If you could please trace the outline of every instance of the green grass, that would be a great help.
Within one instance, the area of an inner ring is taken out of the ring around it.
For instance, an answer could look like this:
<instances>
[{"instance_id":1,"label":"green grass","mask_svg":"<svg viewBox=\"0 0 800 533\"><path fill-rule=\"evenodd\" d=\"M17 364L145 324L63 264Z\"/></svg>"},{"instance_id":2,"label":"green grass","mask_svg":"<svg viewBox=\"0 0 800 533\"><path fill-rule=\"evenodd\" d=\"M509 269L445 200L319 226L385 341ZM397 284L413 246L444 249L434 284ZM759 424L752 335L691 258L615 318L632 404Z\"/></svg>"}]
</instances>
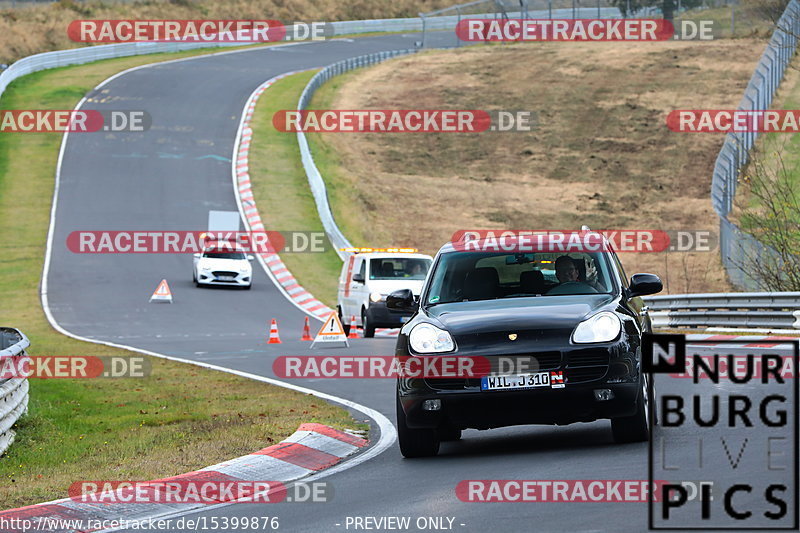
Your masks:
<instances>
[{"instance_id":1,"label":"green grass","mask_svg":"<svg viewBox=\"0 0 800 533\"><path fill-rule=\"evenodd\" d=\"M293 231L323 231L302 163L295 133L278 132L272 125L272 117L277 110L295 109L299 96L315 72L303 72L285 78L273 84L259 101L251 124L253 135L249 157L250 175L253 191L263 223L268 230ZM346 168L332 146L324 141L323 134L312 134L306 136L316 164L325 180L328 196L337 224L354 246L391 246L392 242L369 242L363 231L366 219L358 206L365 206L365 201L358 188L358 182L347 176ZM325 304L335 308L337 299L337 280L341 270L342 262L331 248L324 253L281 253L280 257L302 286ZM329 109L340 86L350 80L352 74L345 74L332 79L316 92L309 106L314 109Z\"/></svg>"},{"instance_id":2,"label":"green grass","mask_svg":"<svg viewBox=\"0 0 800 533\"><path fill-rule=\"evenodd\" d=\"M790 133L773 133L760 133L751 154L751 158L760 162L758 166L751 164L745 167L743 182L747 183L753 179L774 179L779 173L778 169L783 166L786 172L785 176L794 190L800 193L800 136ZM770 109L794 110L800 109L800 56L795 56L786 71L786 75L779 88ZM757 211L761 208L761 201L749 192L749 185L737 189L737 204L743 209ZM753 177L753 173L765 173L767 176ZM743 221L745 230L759 228L748 228L747 222ZM797 222L800 222L800 213L797 213ZM757 171L757 167L763 169Z\"/></svg>"},{"instance_id":3,"label":"green grass","mask_svg":"<svg viewBox=\"0 0 800 533\"><path fill-rule=\"evenodd\" d=\"M249 155L249 164L252 187L263 223L268 230L324 232L301 161L295 133L278 132L272 125L272 117L277 110L295 109L299 96L314 72L304 72L287 77L273 84L259 101L251 123L253 138ZM321 253L281 253L281 258L300 284L317 298L331 307L335 307L337 295L337 281L342 263L326 239L327 252ZM325 160L314 152L318 163Z\"/></svg>"},{"instance_id":4,"label":"green grass","mask_svg":"<svg viewBox=\"0 0 800 533\"><path fill-rule=\"evenodd\" d=\"M330 204L336 221L341 231L354 246L373 247L389 247L397 245L389 240L391 236L383 235L385 242L373 242L366 236L365 227L369 220L363 211L372 207L360 190L358 179L352 175L348 175L346 167L333 144L326 141L325 136L338 134L311 133L307 135L310 148L317 166L325 180ZM335 109L333 101L341 87L349 83L359 70L355 70L333 78L316 91L309 105L311 109ZM346 132L338 135L349 135Z\"/></svg>"},{"instance_id":5,"label":"green grass","mask_svg":"<svg viewBox=\"0 0 800 533\"><path fill-rule=\"evenodd\" d=\"M358 427L346 411L311 396L222 373L155 358L151 358L152 376L139 379L31 380L29 414L16 425L17 440L0 462L0 508L8 508L65 496L70 483L88 479L154 479L197 469L268 446L291 434L300 423L313 421L340 427ZM40 306L39 290L58 152L61 140L59 133L0 134L0 224L4 234L0 250L0 289L3 295L0 325L17 327L31 339L30 355L132 355L128 352L64 337L50 327ZM0 99L0 109L72 109L83 95L112 74L140 64L201 54L203 50L183 53L118 59L36 73L15 81Z\"/></svg>"}]
</instances>

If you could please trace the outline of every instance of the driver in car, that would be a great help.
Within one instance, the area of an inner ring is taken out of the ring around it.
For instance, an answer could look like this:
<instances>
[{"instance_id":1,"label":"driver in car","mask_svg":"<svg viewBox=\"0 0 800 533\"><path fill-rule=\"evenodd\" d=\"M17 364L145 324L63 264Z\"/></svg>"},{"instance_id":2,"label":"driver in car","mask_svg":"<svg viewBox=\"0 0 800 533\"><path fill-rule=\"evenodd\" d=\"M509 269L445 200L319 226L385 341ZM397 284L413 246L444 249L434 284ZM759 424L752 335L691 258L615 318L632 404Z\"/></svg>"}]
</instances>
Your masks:
<instances>
[{"instance_id":1,"label":"driver in car","mask_svg":"<svg viewBox=\"0 0 800 533\"><path fill-rule=\"evenodd\" d=\"M577 282L579 277L579 271L574 261L570 256L565 255L557 258L555 264L556 277L560 283Z\"/></svg>"}]
</instances>

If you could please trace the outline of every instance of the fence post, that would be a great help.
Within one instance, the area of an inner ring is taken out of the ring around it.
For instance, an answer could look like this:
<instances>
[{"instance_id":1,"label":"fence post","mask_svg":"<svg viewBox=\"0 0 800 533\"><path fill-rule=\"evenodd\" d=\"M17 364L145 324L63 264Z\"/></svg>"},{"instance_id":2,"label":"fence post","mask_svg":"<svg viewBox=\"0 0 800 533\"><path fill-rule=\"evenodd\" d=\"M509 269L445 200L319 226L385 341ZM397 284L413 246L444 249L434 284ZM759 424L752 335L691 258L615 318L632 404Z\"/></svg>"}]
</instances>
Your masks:
<instances>
[{"instance_id":1,"label":"fence post","mask_svg":"<svg viewBox=\"0 0 800 533\"><path fill-rule=\"evenodd\" d=\"M456 9L457 13L457 23L456 28L460 28L459 27L461 20L461 7L457 5ZM456 48L460 47L461 40L458 35L458 32L456 32Z\"/></svg>"}]
</instances>

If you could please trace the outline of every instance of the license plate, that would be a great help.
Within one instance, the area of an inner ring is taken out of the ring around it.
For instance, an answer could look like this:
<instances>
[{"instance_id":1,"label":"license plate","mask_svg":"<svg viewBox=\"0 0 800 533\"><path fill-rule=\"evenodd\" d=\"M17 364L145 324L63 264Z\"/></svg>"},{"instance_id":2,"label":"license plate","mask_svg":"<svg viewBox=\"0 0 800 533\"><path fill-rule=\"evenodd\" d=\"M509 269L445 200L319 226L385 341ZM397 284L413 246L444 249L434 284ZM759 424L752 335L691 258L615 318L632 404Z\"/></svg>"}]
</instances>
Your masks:
<instances>
[{"instance_id":1,"label":"license plate","mask_svg":"<svg viewBox=\"0 0 800 533\"><path fill-rule=\"evenodd\" d=\"M401 323L406 323L412 317L401 317L400 319Z\"/></svg>"},{"instance_id":2,"label":"license plate","mask_svg":"<svg viewBox=\"0 0 800 533\"><path fill-rule=\"evenodd\" d=\"M536 388L543 387L550 387L550 372L540 372L538 373L497 376L483 376L481 379L481 390L485 391L504 390L515 390Z\"/></svg>"},{"instance_id":3,"label":"license plate","mask_svg":"<svg viewBox=\"0 0 800 533\"><path fill-rule=\"evenodd\" d=\"M216 279L223 281L233 281L235 278L232 276L218 276L218 278Z\"/></svg>"}]
</instances>

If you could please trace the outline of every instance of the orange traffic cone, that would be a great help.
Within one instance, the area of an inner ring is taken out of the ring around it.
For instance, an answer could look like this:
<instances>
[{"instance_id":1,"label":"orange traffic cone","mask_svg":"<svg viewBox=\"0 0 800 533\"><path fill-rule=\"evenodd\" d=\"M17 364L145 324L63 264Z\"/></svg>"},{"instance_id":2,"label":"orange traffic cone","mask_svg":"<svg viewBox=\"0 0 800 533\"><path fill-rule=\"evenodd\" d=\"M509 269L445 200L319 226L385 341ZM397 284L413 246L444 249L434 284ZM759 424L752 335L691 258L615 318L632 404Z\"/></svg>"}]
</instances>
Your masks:
<instances>
[{"instance_id":1,"label":"orange traffic cone","mask_svg":"<svg viewBox=\"0 0 800 533\"><path fill-rule=\"evenodd\" d=\"M350 328L349 334L347 338L359 338L358 334L357 329L356 319L354 315L351 315L351 319Z\"/></svg>"},{"instance_id":2,"label":"orange traffic cone","mask_svg":"<svg viewBox=\"0 0 800 533\"><path fill-rule=\"evenodd\" d=\"M310 331L309 318L305 316L305 321L301 341L313 341L313 339L310 335Z\"/></svg>"},{"instance_id":3,"label":"orange traffic cone","mask_svg":"<svg viewBox=\"0 0 800 533\"><path fill-rule=\"evenodd\" d=\"M279 335L277 323L276 319L272 319L268 344L280 344L281 342Z\"/></svg>"}]
</instances>

